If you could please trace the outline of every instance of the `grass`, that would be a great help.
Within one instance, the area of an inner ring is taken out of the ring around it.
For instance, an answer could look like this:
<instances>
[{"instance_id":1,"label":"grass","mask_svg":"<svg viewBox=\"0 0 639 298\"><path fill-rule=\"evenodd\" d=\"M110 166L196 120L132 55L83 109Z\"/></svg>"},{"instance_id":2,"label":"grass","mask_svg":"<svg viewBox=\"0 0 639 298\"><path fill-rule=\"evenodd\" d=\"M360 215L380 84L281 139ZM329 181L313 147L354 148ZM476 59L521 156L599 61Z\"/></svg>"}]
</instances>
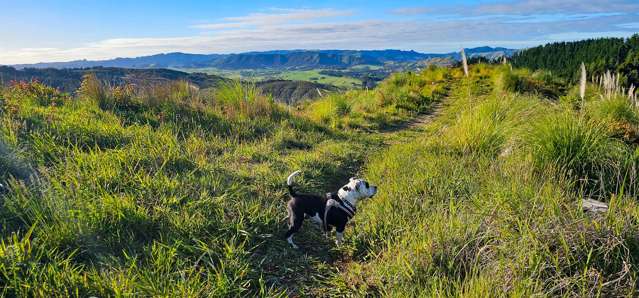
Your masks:
<instances>
[{"instance_id":1,"label":"grass","mask_svg":"<svg viewBox=\"0 0 639 298\"><path fill-rule=\"evenodd\" d=\"M378 130L388 128L413 118L418 114L423 113L446 96L451 82L460 76L458 71L442 68L432 68L420 73L400 73L392 76L373 90L353 90L339 94L333 94L319 100L314 101L305 106L304 110L308 117L316 121L335 128L350 128L366 130Z\"/></svg>"},{"instance_id":2,"label":"grass","mask_svg":"<svg viewBox=\"0 0 639 298\"><path fill-rule=\"evenodd\" d=\"M503 78L503 69L487 69L494 74L484 76L476 69L451 95L448 105L435 122L428 126L424 137L393 145L370 159L365 176L384 185L379 195L367 203L356 220L348 254L354 260L344 272L334 275L328 283L336 295L401 297L428 296L631 296L636 294L637 262L636 218L637 214L636 189L623 173L633 155L629 147L606 131L605 124L550 100L503 90L494 78ZM601 216L584 213L579 206L581 198L594 197L611 202L611 210ZM617 187L598 187L596 192L588 192L579 181L591 175ZM465 88L465 84L477 85L491 80L495 91L478 88Z\"/></svg>"},{"instance_id":3,"label":"grass","mask_svg":"<svg viewBox=\"0 0 639 298\"><path fill-rule=\"evenodd\" d=\"M294 108L284 107L248 84L229 84L211 93L200 92L182 81L159 86L109 87L88 77L77 97L62 94L38 83L24 83L2 90L0 105L0 153L11 158L0 159L0 182L10 185L10 192L0 195L0 282L3 296L354 296L636 296L639 209L636 184L637 145L620 127L636 126L637 111L621 99L601 99L598 87L589 86L584 102L574 100L574 87L559 85L545 74L481 64L470 66L468 78L458 69L431 68L419 73L396 74L371 91L357 90L327 96ZM380 194L362 204L346 235L346 245L338 248L309 224L296 239L303 250L292 250L281 238L285 230L286 176L295 169L303 169L300 188L319 193L339 187L352 176L360 175L379 186ZM431 123L417 129L400 126L431 110L435 103L444 106ZM582 212L580 202L588 197L608 202L611 208L601 215ZM37 183L30 182L19 173L26 168L38 175Z\"/></svg>"},{"instance_id":4,"label":"grass","mask_svg":"<svg viewBox=\"0 0 639 298\"><path fill-rule=\"evenodd\" d=\"M308 81L316 83L325 84L347 89L358 88L362 85L361 80L350 77L339 77L322 74L320 74L320 70L263 70L259 69L253 70L226 70L211 68L198 68L194 69L177 69L179 70L189 72L202 72L221 76L233 79L239 79L258 82L259 81L279 79L286 80L291 80Z\"/></svg>"},{"instance_id":5,"label":"grass","mask_svg":"<svg viewBox=\"0 0 639 298\"><path fill-rule=\"evenodd\" d=\"M311 260L304 254L285 249L287 244L278 238L284 231L283 215L286 197L282 182L292 169L305 168L306 181L316 181L302 186L306 189L317 191L333 188L358 169L364 158L364 148L376 145L347 133L338 132L291 114L250 86L236 84L223 87L213 96L197 94L179 84L137 90L127 96L119 96L117 90L93 81L99 88L83 89L78 98L66 97L59 103L33 101L17 86L5 92L2 112L2 136L20 156L19 160L36 168L43 181L40 186L21 183L17 165L2 173L3 182L7 176L12 189L2 200L1 220L3 245L0 269L4 295L16 296L33 295L106 296L129 295L190 296L230 296L256 294L275 296L302 286L296 277L281 279L290 264L305 264ZM323 274L329 269L310 267L299 276ZM323 252L314 262L323 263L331 255Z\"/></svg>"}]
</instances>

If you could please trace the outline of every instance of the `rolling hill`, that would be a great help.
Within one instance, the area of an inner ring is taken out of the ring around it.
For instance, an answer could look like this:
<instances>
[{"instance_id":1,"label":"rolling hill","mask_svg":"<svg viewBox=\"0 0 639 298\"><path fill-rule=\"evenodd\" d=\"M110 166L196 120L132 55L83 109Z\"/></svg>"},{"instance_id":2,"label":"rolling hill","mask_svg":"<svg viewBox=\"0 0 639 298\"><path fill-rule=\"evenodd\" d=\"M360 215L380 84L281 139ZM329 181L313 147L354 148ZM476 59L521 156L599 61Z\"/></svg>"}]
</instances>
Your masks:
<instances>
[{"instance_id":1,"label":"rolling hill","mask_svg":"<svg viewBox=\"0 0 639 298\"><path fill-rule=\"evenodd\" d=\"M217 76L199 73L189 73L166 69L135 69L108 67L76 68L70 69L57 69L53 68L39 69L34 68L20 69L4 66L0 66L0 85L6 85L13 81L29 81L36 80L50 86L65 92L73 92L79 88L83 75L87 73L95 73L98 79L113 85L120 85L125 83L134 84L152 84L178 80L187 81L195 85L200 88L208 88L216 86L228 80L224 78Z\"/></svg>"},{"instance_id":2,"label":"rolling hill","mask_svg":"<svg viewBox=\"0 0 639 298\"><path fill-rule=\"evenodd\" d=\"M230 80L216 75L197 73L188 73L174 70L162 69L132 69L108 67L98 67L78 69L56 69L52 68L42 69L31 68L18 70L12 67L0 66L0 86L7 86L13 81L29 82L34 80L62 91L71 93L76 91L80 86L84 75L88 73L95 73L99 80L113 86L117 86L125 84L131 84L149 86L174 81L186 81L201 89L214 88L230 82ZM272 95L277 102L294 103L304 99L312 99L319 96L318 90L323 93L336 91L340 89L331 85L295 80L266 80L266 81L254 83L266 94Z\"/></svg>"},{"instance_id":3,"label":"rolling hill","mask_svg":"<svg viewBox=\"0 0 639 298\"><path fill-rule=\"evenodd\" d=\"M81 60L66 62L58 62L14 65L15 68L53 68L62 69L66 68L109 67L134 68L205 68L209 67L223 69L255 69L259 68L290 69L339 68L345 68L360 65L383 65L388 62L399 63L410 63L435 58L451 57L459 60L459 53L454 52L448 53L432 53L428 54L411 51L389 50L281 50L280 51L252 52L233 54L212 54L208 55L200 54L174 53L162 54L132 58L120 58L97 61ZM503 48L479 47L466 49L466 53L471 57L479 56L492 58L513 55L517 50Z\"/></svg>"}]
</instances>

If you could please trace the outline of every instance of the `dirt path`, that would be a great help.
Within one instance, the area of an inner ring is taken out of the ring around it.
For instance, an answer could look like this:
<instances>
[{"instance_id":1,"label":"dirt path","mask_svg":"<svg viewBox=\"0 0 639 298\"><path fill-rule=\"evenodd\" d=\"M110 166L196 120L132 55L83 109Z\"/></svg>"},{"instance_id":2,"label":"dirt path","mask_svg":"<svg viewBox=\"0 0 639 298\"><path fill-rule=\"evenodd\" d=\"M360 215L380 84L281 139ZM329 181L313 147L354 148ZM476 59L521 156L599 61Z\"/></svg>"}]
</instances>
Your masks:
<instances>
[{"instance_id":1,"label":"dirt path","mask_svg":"<svg viewBox=\"0 0 639 298\"><path fill-rule=\"evenodd\" d=\"M321 232L319 227L316 227L308 221L296 236L296 240L303 249L295 250L288 249L288 244L277 249L283 249L285 263L278 267L272 276L279 281L275 282L286 287L286 295L290 297L321 297L334 296L335 292L331 292L331 282L335 275L346 270L354 261L348 247L336 247L333 242L334 234L327 238ZM418 115L411 120L378 131L370 132L368 136L376 140L367 153L367 155L371 155L392 145L407 142L417 138L423 137L429 124L440 115L448 100L448 95L440 101L433 103L428 112Z\"/></svg>"},{"instance_id":2,"label":"dirt path","mask_svg":"<svg viewBox=\"0 0 639 298\"><path fill-rule=\"evenodd\" d=\"M419 115L415 118L409 121L386 129L379 132L378 135L383 139L382 141L385 147L413 138L424 132L424 127L439 115L444 105L443 100L438 102L434 103L429 112Z\"/></svg>"},{"instance_id":3,"label":"dirt path","mask_svg":"<svg viewBox=\"0 0 639 298\"><path fill-rule=\"evenodd\" d=\"M333 238L325 238L310 222L305 229L299 233L298 242L304 243L305 251L294 252L305 255L305 264L297 263L298 269L302 269L305 274L293 274L288 282L289 286L287 296L292 297L317 297L332 296L326 292L330 286L328 282L333 275L346 269L353 261L346 248L338 248L333 245ZM448 97L433 105L429 112L419 115L410 121L373 133L375 138L379 138L379 146L374 146L373 151L383 150L391 145L411 140L424 135L425 127L433 121L440 113ZM314 247L309 243L317 243Z\"/></svg>"}]
</instances>

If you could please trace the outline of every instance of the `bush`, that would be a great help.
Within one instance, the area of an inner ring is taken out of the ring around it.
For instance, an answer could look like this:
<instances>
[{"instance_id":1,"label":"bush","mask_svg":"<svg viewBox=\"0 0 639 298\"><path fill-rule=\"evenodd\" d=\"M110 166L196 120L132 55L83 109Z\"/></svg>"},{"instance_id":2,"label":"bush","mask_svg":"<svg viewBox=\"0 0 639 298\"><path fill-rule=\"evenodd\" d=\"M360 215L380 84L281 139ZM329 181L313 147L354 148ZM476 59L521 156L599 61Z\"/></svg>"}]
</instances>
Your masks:
<instances>
[{"instance_id":1,"label":"bush","mask_svg":"<svg viewBox=\"0 0 639 298\"><path fill-rule=\"evenodd\" d=\"M253 83L244 83L237 81L226 84L216 89L214 93L214 105L226 115L232 118L244 118L261 117L272 118L282 113L271 97L263 94Z\"/></svg>"},{"instance_id":2,"label":"bush","mask_svg":"<svg viewBox=\"0 0 639 298\"><path fill-rule=\"evenodd\" d=\"M198 89L188 82L179 80L177 81L169 81L156 84L152 84L139 88L137 95L143 104L151 108L156 108L173 106L186 104L186 105L195 103L198 99Z\"/></svg>"},{"instance_id":3,"label":"bush","mask_svg":"<svg viewBox=\"0 0 639 298\"><path fill-rule=\"evenodd\" d=\"M447 73L439 68L431 68L419 74L413 73L398 73L394 74L379 85L376 91L376 95L379 105L382 107L393 105L400 109L419 113L424 111L433 102L441 99L447 93L443 84L437 84L441 81L448 78Z\"/></svg>"},{"instance_id":4,"label":"bush","mask_svg":"<svg viewBox=\"0 0 639 298\"><path fill-rule=\"evenodd\" d=\"M534 112L542 108L534 102L525 97L518 97L507 96L503 97L492 97L472 108L466 108L460 115L455 122L450 128L447 134L450 142L454 147L464 153L479 153L494 156L498 154L508 142L513 142L520 137L516 134L521 130L522 118L534 119Z\"/></svg>"},{"instance_id":5,"label":"bush","mask_svg":"<svg viewBox=\"0 0 639 298\"><path fill-rule=\"evenodd\" d=\"M11 177L18 179L25 180L29 179L32 174L32 171L28 164L22 159L18 157L15 151L7 145L4 141L0 135L0 181L4 181Z\"/></svg>"},{"instance_id":6,"label":"bush","mask_svg":"<svg viewBox=\"0 0 639 298\"><path fill-rule=\"evenodd\" d=\"M485 105L483 109L477 109L469 111L465 111L457 120L455 124L450 128L449 135L451 139L451 144L463 153L484 153L490 155L496 155L499 151L506 141L505 131L506 127L500 122L503 120L486 114L488 110Z\"/></svg>"},{"instance_id":7,"label":"bush","mask_svg":"<svg viewBox=\"0 0 639 298\"><path fill-rule=\"evenodd\" d=\"M12 82L8 93L8 97L20 100L31 100L42 106L51 106L62 105L70 99L68 95L60 92L56 89L45 85L37 81L26 82L20 81L22 82Z\"/></svg>"},{"instance_id":8,"label":"bush","mask_svg":"<svg viewBox=\"0 0 639 298\"><path fill-rule=\"evenodd\" d=\"M564 83L554 77L550 72L540 71L533 73L525 69L512 70L507 66L501 66L498 71L495 72L495 81L496 89L500 91L513 92L528 94L539 95L551 99L559 99L561 95L563 95L565 91L563 87Z\"/></svg>"},{"instance_id":9,"label":"bush","mask_svg":"<svg viewBox=\"0 0 639 298\"><path fill-rule=\"evenodd\" d=\"M629 143L636 141L639 136L638 126L639 124L639 117L636 110L627 99L620 96L618 96L608 100L601 99L590 102L586 105L586 111L590 117L599 121L604 122L612 136L620 138Z\"/></svg>"},{"instance_id":10,"label":"bush","mask_svg":"<svg viewBox=\"0 0 639 298\"><path fill-rule=\"evenodd\" d=\"M82 98L96 102L101 108L105 109L112 108L115 104L110 96L109 92L109 88L102 82L98 80L97 76L93 73L88 73L83 76L80 88L78 89L78 93Z\"/></svg>"},{"instance_id":11,"label":"bush","mask_svg":"<svg viewBox=\"0 0 639 298\"><path fill-rule=\"evenodd\" d=\"M622 168L625 145L608 136L608 130L604 124L583 117L579 117L570 112L564 112L549 115L534 125L533 130L529 138L534 162L537 168L541 170L549 168L553 168L564 174L579 180L578 186L584 186L591 190L597 187L604 187L616 184L617 181L602 181L608 178L612 180L616 179L618 171Z\"/></svg>"},{"instance_id":12,"label":"bush","mask_svg":"<svg viewBox=\"0 0 639 298\"><path fill-rule=\"evenodd\" d=\"M345 124L344 119L352 113L352 103L347 99L347 95L343 94L332 94L310 105L308 109L308 113L311 119L317 122L334 127L340 128Z\"/></svg>"}]
</instances>

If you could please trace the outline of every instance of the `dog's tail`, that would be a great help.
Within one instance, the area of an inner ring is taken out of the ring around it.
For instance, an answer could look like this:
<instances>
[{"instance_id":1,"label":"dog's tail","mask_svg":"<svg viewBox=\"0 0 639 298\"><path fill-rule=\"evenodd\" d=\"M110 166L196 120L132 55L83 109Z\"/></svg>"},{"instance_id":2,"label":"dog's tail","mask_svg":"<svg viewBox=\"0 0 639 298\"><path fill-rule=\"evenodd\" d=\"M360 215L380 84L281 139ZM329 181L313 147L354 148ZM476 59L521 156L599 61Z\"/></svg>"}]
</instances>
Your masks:
<instances>
[{"instance_id":1,"label":"dog's tail","mask_svg":"<svg viewBox=\"0 0 639 298\"><path fill-rule=\"evenodd\" d=\"M296 195L296 193L293 187L294 180L295 176L299 175L301 172L302 171L298 170L289 175L287 179L287 185L289 192L290 195L292 196Z\"/></svg>"}]
</instances>

